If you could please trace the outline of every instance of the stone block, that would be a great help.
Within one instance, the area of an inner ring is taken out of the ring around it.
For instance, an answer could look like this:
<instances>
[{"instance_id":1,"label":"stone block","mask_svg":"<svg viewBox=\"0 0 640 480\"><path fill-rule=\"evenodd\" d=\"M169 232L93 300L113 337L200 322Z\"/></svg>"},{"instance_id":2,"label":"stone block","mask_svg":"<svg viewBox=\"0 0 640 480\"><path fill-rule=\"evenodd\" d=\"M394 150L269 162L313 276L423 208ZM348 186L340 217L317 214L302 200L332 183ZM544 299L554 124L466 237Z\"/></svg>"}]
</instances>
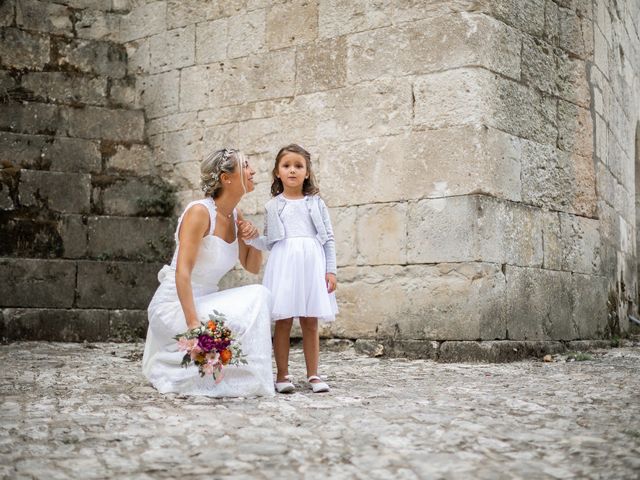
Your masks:
<instances>
[{"instance_id":1,"label":"stone block","mask_svg":"<svg viewBox=\"0 0 640 480\"><path fill-rule=\"evenodd\" d=\"M506 132L543 143L555 144L557 135L556 100L551 97L544 96L520 84L505 79L483 69L475 68L463 68L418 77L414 82L415 110L414 122L430 128L441 128L450 126L471 125L481 124L497 128Z\"/></svg>"},{"instance_id":2,"label":"stone block","mask_svg":"<svg viewBox=\"0 0 640 480\"><path fill-rule=\"evenodd\" d=\"M465 66L481 66L516 79L520 80L520 65L521 35L512 28L485 15L473 15L465 13L460 15L450 15L368 31L349 36L347 77L351 84L384 76L400 76L438 71ZM446 38L446 49L442 42L442 38Z\"/></svg>"},{"instance_id":3,"label":"stone block","mask_svg":"<svg viewBox=\"0 0 640 480\"><path fill-rule=\"evenodd\" d=\"M151 137L149 142L154 153L154 157L157 165L170 168L171 169L176 163L200 161L203 157L202 145L203 135L203 129L199 128L192 128L174 132L169 132Z\"/></svg>"},{"instance_id":4,"label":"stone block","mask_svg":"<svg viewBox=\"0 0 640 480\"><path fill-rule=\"evenodd\" d=\"M470 2L467 0L451 0L447 2L425 2L422 0L394 0L393 4L392 19L392 24L397 24L430 18L440 17L446 15L471 12L481 12L481 4Z\"/></svg>"},{"instance_id":5,"label":"stone block","mask_svg":"<svg viewBox=\"0 0 640 480\"><path fill-rule=\"evenodd\" d=\"M556 80L557 74L557 57L552 46L543 40L535 37L524 37L522 44L522 80L528 84L537 88L551 95L558 95L558 88Z\"/></svg>"},{"instance_id":6,"label":"stone block","mask_svg":"<svg viewBox=\"0 0 640 480\"><path fill-rule=\"evenodd\" d=\"M232 58L243 57L263 50L265 44L266 14L265 10L257 10L255 11L233 16L228 19L228 28L227 57Z\"/></svg>"},{"instance_id":7,"label":"stone block","mask_svg":"<svg viewBox=\"0 0 640 480\"><path fill-rule=\"evenodd\" d=\"M173 235L174 229L174 223L170 220L162 218L124 217L102 216L88 218L88 254L90 258L170 262L174 247Z\"/></svg>"},{"instance_id":8,"label":"stone block","mask_svg":"<svg viewBox=\"0 0 640 480\"><path fill-rule=\"evenodd\" d=\"M20 29L30 31L36 31L55 35L74 36L74 26L72 20L73 12L63 5L59 5L52 2L44 2L36 0L20 0L16 5L16 24Z\"/></svg>"},{"instance_id":9,"label":"stone block","mask_svg":"<svg viewBox=\"0 0 640 480\"><path fill-rule=\"evenodd\" d=\"M121 28L121 14L91 9L86 9L75 12L75 28L78 38L88 39L117 41L119 37L119 33Z\"/></svg>"},{"instance_id":10,"label":"stone block","mask_svg":"<svg viewBox=\"0 0 640 480\"><path fill-rule=\"evenodd\" d=\"M149 38L150 56L150 73L158 73L170 70L174 70L195 64L195 36L196 28L194 24L186 27L169 30L153 36Z\"/></svg>"},{"instance_id":11,"label":"stone block","mask_svg":"<svg viewBox=\"0 0 640 480\"><path fill-rule=\"evenodd\" d=\"M90 77L64 72L32 72L23 76L20 85L32 95L47 102L73 104L105 105L107 101L107 77Z\"/></svg>"},{"instance_id":12,"label":"stone block","mask_svg":"<svg viewBox=\"0 0 640 480\"><path fill-rule=\"evenodd\" d=\"M339 37L299 46L296 51L296 94L302 94L333 89L345 86L346 82L346 68L347 54L346 41L344 37Z\"/></svg>"},{"instance_id":13,"label":"stone block","mask_svg":"<svg viewBox=\"0 0 640 480\"><path fill-rule=\"evenodd\" d=\"M180 71L175 70L154 75L149 75L138 79L136 87L138 96L148 118L156 118L177 112L180 92ZM202 79L201 77L199 87L203 89Z\"/></svg>"},{"instance_id":14,"label":"stone block","mask_svg":"<svg viewBox=\"0 0 640 480\"><path fill-rule=\"evenodd\" d=\"M68 215L64 214L59 220L58 225L60 236L62 240L63 254L63 258L81 258L86 256L87 252L87 244L88 240L86 220L83 215Z\"/></svg>"},{"instance_id":15,"label":"stone block","mask_svg":"<svg viewBox=\"0 0 640 480\"><path fill-rule=\"evenodd\" d=\"M0 4L0 27L12 26L14 22L15 16L15 0L8 0L10 1L5 1Z\"/></svg>"},{"instance_id":16,"label":"stone block","mask_svg":"<svg viewBox=\"0 0 640 480\"><path fill-rule=\"evenodd\" d=\"M291 2L273 5L269 9L266 21L266 42L269 49L277 49L295 45L299 45L311 42L318 37L318 2L315 0L295 0Z\"/></svg>"},{"instance_id":17,"label":"stone block","mask_svg":"<svg viewBox=\"0 0 640 480\"><path fill-rule=\"evenodd\" d=\"M106 177L99 179L94 179L94 189L93 198L97 212L101 214L120 216L156 216L171 215L175 204L172 188L157 177Z\"/></svg>"},{"instance_id":18,"label":"stone block","mask_svg":"<svg viewBox=\"0 0 640 480\"><path fill-rule=\"evenodd\" d=\"M12 28L3 28L0 32L0 43L5 46L0 60L2 66L6 68L21 69L42 69L45 65L49 63L50 55L50 41L48 36L40 34L27 32Z\"/></svg>"},{"instance_id":19,"label":"stone block","mask_svg":"<svg viewBox=\"0 0 640 480\"><path fill-rule=\"evenodd\" d=\"M150 71L150 42L149 37L130 42L125 45L127 57L127 75L141 75Z\"/></svg>"},{"instance_id":20,"label":"stone block","mask_svg":"<svg viewBox=\"0 0 640 480\"><path fill-rule=\"evenodd\" d=\"M146 310L113 310L109 312L109 341L130 342L138 341L146 337L148 325L148 315Z\"/></svg>"},{"instance_id":21,"label":"stone block","mask_svg":"<svg viewBox=\"0 0 640 480\"><path fill-rule=\"evenodd\" d=\"M78 265L77 296L77 308L141 309L146 309L158 284L157 274L163 265L158 263L85 261L79 261Z\"/></svg>"},{"instance_id":22,"label":"stone block","mask_svg":"<svg viewBox=\"0 0 640 480\"><path fill-rule=\"evenodd\" d=\"M4 166L11 166L27 168L42 168L46 165L41 156L43 150L46 144L50 141L50 137L35 135L31 135L15 134L7 132L0 132L0 143L2 146L0 153L0 163Z\"/></svg>"},{"instance_id":23,"label":"stone block","mask_svg":"<svg viewBox=\"0 0 640 480\"><path fill-rule=\"evenodd\" d=\"M553 270L561 270L563 261L563 249L562 236L560 222L560 218L558 212L548 211L541 212L542 218L543 260L542 268Z\"/></svg>"},{"instance_id":24,"label":"stone block","mask_svg":"<svg viewBox=\"0 0 640 480\"><path fill-rule=\"evenodd\" d=\"M169 0L166 5L167 11L167 26L169 29L197 23L207 20L212 20L224 17L228 17L239 13L245 9L246 0L231 0L208 2L203 2L200 0Z\"/></svg>"},{"instance_id":25,"label":"stone block","mask_svg":"<svg viewBox=\"0 0 640 480\"><path fill-rule=\"evenodd\" d=\"M121 145L116 145L114 154L106 158L106 170L110 173L129 173L139 175L150 175L154 168L154 163L151 150L149 146L142 144L134 144L129 146Z\"/></svg>"},{"instance_id":26,"label":"stone block","mask_svg":"<svg viewBox=\"0 0 640 480\"><path fill-rule=\"evenodd\" d=\"M41 104L37 103L17 103L11 102L3 104L0 110L0 129L17 133L38 134L44 134L51 135L55 133L60 126L60 116L58 107L54 105Z\"/></svg>"},{"instance_id":27,"label":"stone block","mask_svg":"<svg viewBox=\"0 0 640 480\"><path fill-rule=\"evenodd\" d=\"M493 16L499 20L520 30L535 36L543 36L545 31L545 0L531 0L524 2L520 0L495 0L497 1L483 2L480 6L481 10Z\"/></svg>"},{"instance_id":28,"label":"stone block","mask_svg":"<svg viewBox=\"0 0 640 480\"><path fill-rule=\"evenodd\" d=\"M565 352L566 348L563 343L552 341L502 341L495 341L471 342L469 341L447 341L442 343L438 351L437 360L444 363L459 362L500 363L518 361L534 358L541 358L548 354L557 354Z\"/></svg>"},{"instance_id":29,"label":"stone block","mask_svg":"<svg viewBox=\"0 0 640 480\"><path fill-rule=\"evenodd\" d=\"M66 70L89 73L114 78L123 78L127 72L127 53L124 47L111 42L88 40L74 40L63 38L54 38L52 48L52 62L62 69Z\"/></svg>"},{"instance_id":30,"label":"stone block","mask_svg":"<svg viewBox=\"0 0 640 480\"><path fill-rule=\"evenodd\" d=\"M591 157L593 153L593 128L591 115L591 111L562 100L558 100L558 146L562 149L569 152L573 152L584 157Z\"/></svg>"},{"instance_id":31,"label":"stone block","mask_svg":"<svg viewBox=\"0 0 640 480\"><path fill-rule=\"evenodd\" d=\"M60 234L57 221L46 214L41 214L34 218L11 206L4 211L0 212L0 249L0 256L11 257L54 258L63 256L63 241ZM13 200L9 196L9 201Z\"/></svg>"},{"instance_id":32,"label":"stone block","mask_svg":"<svg viewBox=\"0 0 640 480\"><path fill-rule=\"evenodd\" d=\"M336 245L336 254L337 264L339 267L351 265L355 265L357 252L356 243L356 235L357 207L330 208L330 212Z\"/></svg>"},{"instance_id":33,"label":"stone block","mask_svg":"<svg viewBox=\"0 0 640 480\"><path fill-rule=\"evenodd\" d=\"M223 18L217 20L199 23L196 26L196 35L195 56L197 64L206 64L227 59L227 49L229 41L228 28L228 18Z\"/></svg>"},{"instance_id":34,"label":"stone block","mask_svg":"<svg viewBox=\"0 0 640 480\"><path fill-rule=\"evenodd\" d=\"M179 108L180 112L198 111L208 108L210 101L209 96L214 93L206 86L209 84L210 72L213 66L199 66L184 68L179 72L180 76L179 80L180 84L179 93ZM162 100L162 89L158 93Z\"/></svg>"},{"instance_id":35,"label":"stone block","mask_svg":"<svg viewBox=\"0 0 640 480\"><path fill-rule=\"evenodd\" d=\"M598 220L560 213L563 253L563 270L588 274L600 274L600 246L601 240Z\"/></svg>"},{"instance_id":36,"label":"stone block","mask_svg":"<svg viewBox=\"0 0 640 480\"><path fill-rule=\"evenodd\" d=\"M90 139L110 140L124 142L144 142L144 113L140 110L110 109L88 106L81 108L67 108L62 111L62 116L67 127L68 136Z\"/></svg>"},{"instance_id":37,"label":"stone block","mask_svg":"<svg viewBox=\"0 0 640 480\"><path fill-rule=\"evenodd\" d=\"M146 125L147 135L150 136L154 136L162 133L175 132L189 128L198 123L205 123L198 120L198 114L195 112L187 112L183 113L172 114L147 121Z\"/></svg>"},{"instance_id":38,"label":"stone block","mask_svg":"<svg viewBox=\"0 0 640 480\"><path fill-rule=\"evenodd\" d=\"M22 170L20 176L19 199L22 206L37 207L59 212L72 213L87 213L90 207L91 189L91 177L87 174L79 174L67 172L54 172L31 170Z\"/></svg>"},{"instance_id":39,"label":"stone block","mask_svg":"<svg viewBox=\"0 0 640 480\"><path fill-rule=\"evenodd\" d=\"M519 201L521 197L520 172L521 140L515 137L492 128L467 126L434 130L414 131L406 135L388 136L347 143L338 143L320 148L320 163L319 176L326 184L327 200L333 205L344 205L360 203L396 201L429 197L433 198L478 193ZM375 111L366 116L370 121L378 115Z\"/></svg>"},{"instance_id":40,"label":"stone block","mask_svg":"<svg viewBox=\"0 0 640 480\"><path fill-rule=\"evenodd\" d=\"M393 3L389 0L381 0L374 3L363 0L328 0L319 2L318 11L318 32L320 38L329 38L356 32L370 30L390 25L392 17Z\"/></svg>"},{"instance_id":41,"label":"stone block","mask_svg":"<svg viewBox=\"0 0 640 480\"><path fill-rule=\"evenodd\" d=\"M406 264L407 260L407 203L390 203L359 206L357 210L357 241L358 263L367 265Z\"/></svg>"},{"instance_id":42,"label":"stone block","mask_svg":"<svg viewBox=\"0 0 640 480\"><path fill-rule=\"evenodd\" d=\"M498 265L479 263L462 263L427 266L409 266L349 267L340 269L339 317L331 327L331 331L335 336L353 338L384 338L445 340L450 339L484 339L503 338L505 331L504 313L505 279Z\"/></svg>"},{"instance_id":43,"label":"stone block","mask_svg":"<svg viewBox=\"0 0 640 480\"><path fill-rule=\"evenodd\" d=\"M74 342L90 341L95 342L107 340L109 328L108 316L109 312L102 310L35 309L37 308L15 309L3 309L4 325L6 337L11 340Z\"/></svg>"},{"instance_id":44,"label":"stone block","mask_svg":"<svg viewBox=\"0 0 640 480\"><path fill-rule=\"evenodd\" d=\"M578 333L577 337L581 339L595 339L604 337L607 330L608 308L607 304L609 288L607 278L602 276L590 275L586 275L576 273L572 274L573 302L572 322Z\"/></svg>"},{"instance_id":45,"label":"stone block","mask_svg":"<svg viewBox=\"0 0 640 480\"><path fill-rule=\"evenodd\" d=\"M121 27L119 34L119 40L122 42L128 42L163 32L167 27L167 13L170 7L166 2L153 2L143 4L135 7L127 14L122 16L120 23Z\"/></svg>"},{"instance_id":46,"label":"stone block","mask_svg":"<svg viewBox=\"0 0 640 480\"><path fill-rule=\"evenodd\" d=\"M535 268L525 268L509 265L505 267L507 302L506 300L508 338L514 340L571 340L577 338L578 334L571 320L574 299L572 285L572 276L571 272L565 272Z\"/></svg>"},{"instance_id":47,"label":"stone block","mask_svg":"<svg viewBox=\"0 0 640 480\"><path fill-rule=\"evenodd\" d=\"M559 38L559 46L563 49L580 58L586 59L591 53L588 49L588 45L585 41L585 31L582 30L588 28L588 24L571 9L560 8L558 12Z\"/></svg>"},{"instance_id":48,"label":"stone block","mask_svg":"<svg viewBox=\"0 0 640 480\"><path fill-rule=\"evenodd\" d=\"M74 302L76 282L76 262L59 260L41 260L21 258L0 258L0 284L2 284L2 295L0 295L0 307L26 307L35 308L40 307L63 308L71 308Z\"/></svg>"},{"instance_id":49,"label":"stone block","mask_svg":"<svg viewBox=\"0 0 640 480\"><path fill-rule=\"evenodd\" d=\"M44 161L48 164L51 171L73 172L80 173L97 173L102 169L101 153L98 145L96 141L80 139L60 137L55 137L52 142L46 143L41 154Z\"/></svg>"},{"instance_id":50,"label":"stone block","mask_svg":"<svg viewBox=\"0 0 640 480\"><path fill-rule=\"evenodd\" d=\"M15 207L15 203L12 197L9 187L5 184L0 182L0 210L13 210Z\"/></svg>"},{"instance_id":51,"label":"stone block","mask_svg":"<svg viewBox=\"0 0 640 480\"><path fill-rule=\"evenodd\" d=\"M135 109L142 108L136 87L136 79L132 77L126 77L122 79L115 79L110 82L108 94L109 106L117 108L124 108Z\"/></svg>"},{"instance_id":52,"label":"stone block","mask_svg":"<svg viewBox=\"0 0 640 480\"><path fill-rule=\"evenodd\" d=\"M542 220L535 209L487 197L475 196L467 196L418 200L409 206L407 222L408 233L407 237L408 263L426 263L480 261L536 266L540 266L543 260L542 237Z\"/></svg>"},{"instance_id":53,"label":"stone block","mask_svg":"<svg viewBox=\"0 0 640 480\"><path fill-rule=\"evenodd\" d=\"M527 141L522 142L522 200L530 204L560 211L578 214L591 217L595 216L596 210L595 171L592 159L559 150L555 146Z\"/></svg>"}]
</instances>

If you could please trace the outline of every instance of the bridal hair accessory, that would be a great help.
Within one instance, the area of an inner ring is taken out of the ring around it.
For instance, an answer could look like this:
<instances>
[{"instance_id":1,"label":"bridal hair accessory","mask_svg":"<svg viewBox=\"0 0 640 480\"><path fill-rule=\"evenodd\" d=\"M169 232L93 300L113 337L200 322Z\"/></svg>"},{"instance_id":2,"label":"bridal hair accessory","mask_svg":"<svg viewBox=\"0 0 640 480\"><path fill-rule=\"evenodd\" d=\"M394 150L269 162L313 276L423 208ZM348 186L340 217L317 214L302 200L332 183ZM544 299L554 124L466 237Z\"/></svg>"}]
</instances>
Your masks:
<instances>
[{"instance_id":1,"label":"bridal hair accessory","mask_svg":"<svg viewBox=\"0 0 640 480\"><path fill-rule=\"evenodd\" d=\"M201 178L201 188L204 193L212 191L219 182L222 171L222 166L236 150L225 148L221 150L217 150L208 155L204 162L208 163L215 159L216 155L220 155L219 161L216 161L213 171L208 175L203 175Z\"/></svg>"}]
</instances>

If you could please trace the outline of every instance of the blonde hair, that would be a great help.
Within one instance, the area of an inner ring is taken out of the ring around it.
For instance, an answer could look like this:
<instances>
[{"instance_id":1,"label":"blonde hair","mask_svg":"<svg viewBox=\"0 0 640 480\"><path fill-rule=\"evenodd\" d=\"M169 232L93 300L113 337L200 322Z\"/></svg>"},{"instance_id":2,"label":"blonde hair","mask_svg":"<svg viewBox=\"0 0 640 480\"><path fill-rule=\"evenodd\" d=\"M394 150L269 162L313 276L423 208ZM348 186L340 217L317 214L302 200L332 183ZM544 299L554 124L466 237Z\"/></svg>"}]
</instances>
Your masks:
<instances>
[{"instance_id":1,"label":"blonde hair","mask_svg":"<svg viewBox=\"0 0 640 480\"><path fill-rule=\"evenodd\" d=\"M305 158L308 176L303 182L302 191L303 195L314 195L319 194L319 189L316 182L315 176L311 167L311 157L310 153L300 146L296 144L289 144L281 149L276 156L274 168L272 171L272 175L273 181L271 187L271 193L274 197L282 193L284 189L283 184L281 179L277 177L279 163L282 157L287 153L295 153L300 155Z\"/></svg>"},{"instance_id":2,"label":"blonde hair","mask_svg":"<svg viewBox=\"0 0 640 480\"><path fill-rule=\"evenodd\" d=\"M223 186L220 176L224 173L233 174L238 165L242 168L243 163L247 160L240 150L224 148L213 152L204 159L200 164L201 176L201 189L207 197L217 198L221 192ZM243 179L243 188L244 186L244 177Z\"/></svg>"}]
</instances>

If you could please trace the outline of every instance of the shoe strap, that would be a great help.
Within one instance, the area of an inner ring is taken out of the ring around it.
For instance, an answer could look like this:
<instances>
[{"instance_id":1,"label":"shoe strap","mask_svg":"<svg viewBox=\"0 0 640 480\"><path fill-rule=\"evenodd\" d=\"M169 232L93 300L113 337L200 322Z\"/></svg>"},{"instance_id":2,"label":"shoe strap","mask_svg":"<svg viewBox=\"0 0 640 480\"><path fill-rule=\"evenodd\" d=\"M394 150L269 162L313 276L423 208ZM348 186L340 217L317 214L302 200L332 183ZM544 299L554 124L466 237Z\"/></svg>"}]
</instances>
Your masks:
<instances>
[{"instance_id":1,"label":"shoe strap","mask_svg":"<svg viewBox=\"0 0 640 480\"><path fill-rule=\"evenodd\" d=\"M322 379L320 377L316 376L311 376L307 379L309 383L310 382L313 380L318 380L322 381Z\"/></svg>"}]
</instances>

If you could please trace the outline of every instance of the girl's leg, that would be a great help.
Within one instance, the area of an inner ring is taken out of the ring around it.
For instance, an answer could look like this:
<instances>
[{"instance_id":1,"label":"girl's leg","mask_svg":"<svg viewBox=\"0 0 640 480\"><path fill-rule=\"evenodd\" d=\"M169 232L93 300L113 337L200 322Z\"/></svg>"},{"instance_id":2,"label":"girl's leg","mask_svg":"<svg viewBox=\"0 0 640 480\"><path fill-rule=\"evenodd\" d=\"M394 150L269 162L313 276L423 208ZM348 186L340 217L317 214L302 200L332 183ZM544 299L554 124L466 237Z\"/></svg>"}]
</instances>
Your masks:
<instances>
[{"instance_id":1,"label":"girl's leg","mask_svg":"<svg viewBox=\"0 0 640 480\"><path fill-rule=\"evenodd\" d=\"M300 323L303 339L303 348L307 371L307 378L313 376L317 376L318 372L319 354L319 344L318 321L316 317L300 317ZM318 382L321 380L314 380L312 382Z\"/></svg>"},{"instance_id":2,"label":"girl's leg","mask_svg":"<svg viewBox=\"0 0 640 480\"><path fill-rule=\"evenodd\" d=\"M277 369L277 373L276 382L283 382L287 381L285 377L288 375L288 365L290 342L290 333L293 322L293 318L278 320L275 322L273 343L274 353Z\"/></svg>"}]
</instances>

